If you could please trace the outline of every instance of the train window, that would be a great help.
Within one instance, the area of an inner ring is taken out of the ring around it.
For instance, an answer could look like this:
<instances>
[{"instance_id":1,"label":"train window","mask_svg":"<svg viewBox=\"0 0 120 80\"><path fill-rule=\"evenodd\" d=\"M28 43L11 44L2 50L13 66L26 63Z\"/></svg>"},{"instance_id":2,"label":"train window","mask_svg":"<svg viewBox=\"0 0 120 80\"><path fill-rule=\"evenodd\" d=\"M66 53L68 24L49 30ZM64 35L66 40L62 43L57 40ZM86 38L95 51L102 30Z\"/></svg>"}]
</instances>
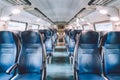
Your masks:
<instances>
[{"instance_id":1,"label":"train window","mask_svg":"<svg viewBox=\"0 0 120 80\"><path fill-rule=\"evenodd\" d=\"M25 31L27 24L22 22L13 21L9 21L8 24L8 28L6 29L13 31L11 30L15 31L13 30Z\"/></svg>"},{"instance_id":2,"label":"train window","mask_svg":"<svg viewBox=\"0 0 120 80\"><path fill-rule=\"evenodd\" d=\"M84 30L91 30L91 27L89 25L85 25L83 26Z\"/></svg>"},{"instance_id":3,"label":"train window","mask_svg":"<svg viewBox=\"0 0 120 80\"><path fill-rule=\"evenodd\" d=\"M33 24L35 25L32 25L31 29L36 30L40 29L39 28L39 25Z\"/></svg>"},{"instance_id":4,"label":"train window","mask_svg":"<svg viewBox=\"0 0 120 80\"><path fill-rule=\"evenodd\" d=\"M113 22L106 22L102 23L96 23L95 26L96 31L112 31L113 30L112 23Z\"/></svg>"}]
</instances>

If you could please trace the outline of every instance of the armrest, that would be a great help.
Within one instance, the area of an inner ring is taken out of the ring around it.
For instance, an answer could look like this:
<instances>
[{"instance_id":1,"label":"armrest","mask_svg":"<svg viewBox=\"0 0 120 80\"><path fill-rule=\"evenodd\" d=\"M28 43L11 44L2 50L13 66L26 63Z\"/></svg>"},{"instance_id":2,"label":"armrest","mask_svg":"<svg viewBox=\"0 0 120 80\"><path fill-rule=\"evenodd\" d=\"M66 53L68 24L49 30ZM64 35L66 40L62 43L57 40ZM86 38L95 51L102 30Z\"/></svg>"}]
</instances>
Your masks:
<instances>
[{"instance_id":1,"label":"armrest","mask_svg":"<svg viewBox=\"0 0 120 80\"><path fill-rule=\"evenodd\" d=\"M9 74L19 65L17 63L13 65L5 71L7 72L5 73Z\"/></svg>"}]
</instances>

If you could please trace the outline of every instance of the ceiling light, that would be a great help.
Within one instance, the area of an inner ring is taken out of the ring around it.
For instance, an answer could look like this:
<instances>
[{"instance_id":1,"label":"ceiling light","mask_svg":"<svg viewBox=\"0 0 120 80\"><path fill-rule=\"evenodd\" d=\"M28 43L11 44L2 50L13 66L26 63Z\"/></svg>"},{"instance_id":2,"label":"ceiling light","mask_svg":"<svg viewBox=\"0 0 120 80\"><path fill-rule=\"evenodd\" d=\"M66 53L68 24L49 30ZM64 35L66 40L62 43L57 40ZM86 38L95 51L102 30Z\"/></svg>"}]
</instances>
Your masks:
<instances>
[{"instance_id":1,"label":"ceiling light","mask_svg":"<svg viewBox=\"0 0 120 80\"><path fill-rule=\"evenodd\" d=\"M108 11L103 9L98 11L100 12L100 13L105 15L106 13L107 15Z\"/></svg>"},{"instance_id":2,"label":"ceiling light","mask_svg":"<svg viewBox=\"0 0 120 80\"><path fill-rule=\"evenodd\" d=\"M12 14L19 14L21 11L18 9L14 9L13 11L12 9Z\"/></svg>"},{"instance_id":3,"label":"ceiling light","mask_svg":"<svg viewBox=\"0 0 120 80\"><path fill-rule=\"evenodd\" d=\"M4 16L0 18L2 21L6 21L10 20L10 17L6 16Z\"/></svg>"},{"instance_id":4,"label":"ceiling light","mask_svg":"<svg viewBox=\"0 0 120 80\"><path fill-rule=\"evenodd\" d=\"M86 20L84 19L79 19L83 22Z\"/></svg>"},{"instance_id":5,"label":"ceiling light","mask_svg":"<svg viewBox=\"0 0 120 80\"><path fill-rule=\"evenodd\" d=\"M39 22L41 19L40 18L35 21Z\"/></svg>"},{"instance_id":6,"label":"ceiling light","mask_svg":"<svg viewBox=\"0 0 120 80\"><path fill-rule=\"evenodd\" d=\"M112 21L116 21L120 20L119 17L115 17L117 16L113 17L110 17L111 22Z\"/></svg>"}]
</instances>

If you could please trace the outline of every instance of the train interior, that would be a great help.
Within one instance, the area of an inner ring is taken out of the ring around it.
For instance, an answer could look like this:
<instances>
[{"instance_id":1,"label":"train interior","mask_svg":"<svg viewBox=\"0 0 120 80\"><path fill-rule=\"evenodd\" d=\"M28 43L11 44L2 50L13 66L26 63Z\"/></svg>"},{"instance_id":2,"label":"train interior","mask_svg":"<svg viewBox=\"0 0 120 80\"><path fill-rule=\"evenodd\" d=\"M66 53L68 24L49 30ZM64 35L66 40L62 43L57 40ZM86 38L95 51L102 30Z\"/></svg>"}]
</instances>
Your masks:
<instances>
[{"instance_id":1,"label":"train interior","mask_svg":"<svg viewBox=\"0 0 120 80\"><path fill-rule=\"evenodd\" d=\"M0 80L120 80L120 0L0 0Z\"/></svg>"}]
</instances>

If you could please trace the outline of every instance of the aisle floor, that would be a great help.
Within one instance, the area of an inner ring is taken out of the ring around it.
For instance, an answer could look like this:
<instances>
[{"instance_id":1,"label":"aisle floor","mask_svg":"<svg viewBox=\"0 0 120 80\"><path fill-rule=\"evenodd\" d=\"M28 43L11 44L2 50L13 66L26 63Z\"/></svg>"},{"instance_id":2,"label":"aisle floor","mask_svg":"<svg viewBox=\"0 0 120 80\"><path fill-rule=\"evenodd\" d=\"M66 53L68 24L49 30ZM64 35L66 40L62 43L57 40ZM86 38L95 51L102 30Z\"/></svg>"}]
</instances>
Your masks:
<instances>
[{"instance_id":1,"label":"aisle floor","mask_svg":"<svg viewBox=\"0 0 120 80\"><path fill-rule=\"evenodd\" d=\"M51 61L51 64L47 64L47 80L74 80L73 74L74 76L74 74L72 66L69 62L69 57L66 50L65 46L56 46L56 48Z\"/></svg>"}]
</instances>

